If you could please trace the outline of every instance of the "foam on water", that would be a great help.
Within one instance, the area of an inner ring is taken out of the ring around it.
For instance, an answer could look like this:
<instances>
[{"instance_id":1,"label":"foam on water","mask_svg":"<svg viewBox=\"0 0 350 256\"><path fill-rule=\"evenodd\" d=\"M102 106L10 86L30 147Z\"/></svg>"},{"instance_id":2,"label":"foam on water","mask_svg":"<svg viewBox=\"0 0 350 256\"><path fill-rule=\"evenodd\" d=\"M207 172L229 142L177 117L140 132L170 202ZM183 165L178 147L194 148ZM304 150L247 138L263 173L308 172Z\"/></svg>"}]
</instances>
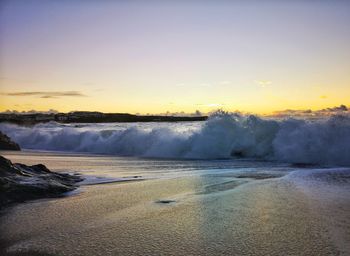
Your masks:
<instances>
[{"instance_id":1,"label":"foam on water","mask_svg":"<svg viewBox=\"0 0 350 256\"><path fill-rule=\"evenodd\" d=\"M50 123L38 124L32 127L27 127L10 124L0 124L0 130L8 135L25 149L83 152L147 157L184 159L195 159L244 158L254 158L295 163L304 163L338 165L350 166L350 118L346 116L334 116L321 120L304 120L290 119L280 120L264 119L253 115L247 116L218 112L210 116L206 122L200 123L177 123L161 124L157 123L143 124L87 124L79 125L75 124L65 125L52 122Z\"/></svg>"}]
</instances>

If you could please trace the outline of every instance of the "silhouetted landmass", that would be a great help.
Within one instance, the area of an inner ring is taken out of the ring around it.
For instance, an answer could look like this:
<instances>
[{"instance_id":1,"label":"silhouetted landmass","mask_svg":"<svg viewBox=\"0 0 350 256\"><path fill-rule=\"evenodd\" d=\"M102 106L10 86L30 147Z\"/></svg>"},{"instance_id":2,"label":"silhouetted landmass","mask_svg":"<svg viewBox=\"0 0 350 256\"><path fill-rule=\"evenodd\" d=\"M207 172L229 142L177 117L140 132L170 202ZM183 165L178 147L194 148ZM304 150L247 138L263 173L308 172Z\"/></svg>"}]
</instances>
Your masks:
<instances>
[{"instance_id":1,"label":"silhouetted landmass","mask_svg":"<svg viewBox=\"0 0 350 256\"><path fill-rule=\"evenodd\" d=\"M43 165L41 164L30 166L18 163L14 164L9 160L1 156L0 157L0 209L10 204L23 201L49 197L57 197L66 192L73 190L77 188L76 183L82 180L81 177L74 175L52 172Z\"/></svg>"},{"instance_id":2,"label":"silhouetted landmass","mask_svg":"<svg viewBox=\"0 0 350 256\"><path fill-rule=\"evenodd\" d=\"M207 119L207 116L172 116L150 115L136 115L124 113L110 113L92 112L80 111L78 112L62 113L52 114L54 113L48 114L39 113L33 114L0 114L0 122L7 122L19 124L33 124L43 122L47 122L54 121L64 123L98 123L121 122L163 122L196 121L203 121Z\"/></svg>"},{"instance_id":3,"label":"silhouetted landmass","mask_svg":"<svg viewBox=\"0 0 350 256\"><path fill-rule=\"evenodd\" d=\"M19 151L20 149L19 145L11 140L12 139L5 134L3 134L0 130L0 150L14 150Z\"/></svg>"}]
</instances>

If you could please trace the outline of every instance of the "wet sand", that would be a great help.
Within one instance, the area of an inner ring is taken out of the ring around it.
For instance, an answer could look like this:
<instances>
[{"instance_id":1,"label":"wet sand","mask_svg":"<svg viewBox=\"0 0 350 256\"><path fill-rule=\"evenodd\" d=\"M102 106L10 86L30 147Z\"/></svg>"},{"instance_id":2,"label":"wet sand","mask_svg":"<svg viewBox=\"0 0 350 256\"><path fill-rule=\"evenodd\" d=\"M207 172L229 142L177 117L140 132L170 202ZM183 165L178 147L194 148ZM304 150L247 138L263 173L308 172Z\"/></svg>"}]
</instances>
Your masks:
<instances>
[{"instance_id":1,"label":"wet sand","mask_svg":"<svg viewBox=\"0 0 350 256\"><path fill-rule=\"evenodd\" d=\"M158 179L141 180L127 183L113 183L82 186L78 192L65 198L33 201L10 208L3 212L0 221L1 243L1 255L322 255L349 255L350 231L349 213L350 209L350 189L347 169L344 175L334 179L303 170L303 175L298 175L299 171L283 173L279 172L229 171Z\"/></svg>"},{"instance_id":2,"label":"wet sand","mask_svg":"<svg viewBox=\"0 0 350 256\"><path fill-rule=\"evenodd\" d=\"M217 184L218 190L213 189L215 185L211 185L210 192L202 193L206 178L192 178L162 180L142 181L134 183L100 185L85 187L83 192L64 199L36 201L10 208L1 219L1 237L7 245L6 255L23 255L19 252L29 251L59 255L210 255L216 254L241 255L338 255L342 252L333 239L332 229L324 221L325 217L320 210L319 205L289 181L285 179L250 182L222 189L222 184ZM348 239L349 228L347 234L343 234L343 239ZM165 204L158 200L173 200Z\"/></svg>"}]
</instances>

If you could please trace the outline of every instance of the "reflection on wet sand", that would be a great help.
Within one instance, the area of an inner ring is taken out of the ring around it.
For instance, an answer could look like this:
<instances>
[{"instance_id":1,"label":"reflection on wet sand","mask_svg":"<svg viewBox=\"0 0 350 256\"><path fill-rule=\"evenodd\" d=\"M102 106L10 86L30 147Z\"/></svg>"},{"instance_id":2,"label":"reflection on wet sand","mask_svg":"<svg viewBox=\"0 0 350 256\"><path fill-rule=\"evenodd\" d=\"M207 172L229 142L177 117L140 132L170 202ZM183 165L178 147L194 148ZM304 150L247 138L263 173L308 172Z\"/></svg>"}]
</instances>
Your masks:
<instances>
[{"instance_id":1,"label":"reflection on wet sand","mask_svg":"<svg viewBox=\"0 0 350 256\"><path fill-rule=\"evenodd\" d=\"M304 181L324 179L328 174L304 177L288 174L294 170L298 175L299 171L278 166L269 168L255 163L255 168L227 168L228 162L223 162L225 168L213 170L208 168L201 171L193 170L194 162L181 163L182 169L187 164L191 167L181 175L169 176L156 179L147 179L136 182L113 183L82 186L79 192L65 198L35 201L15 206L2 213L0 224L2 255L84 255L259 255L342 255L347 255L348 251L343 245L350 241L348 234L350 227L344 216L350 210L348 186L338 185L337 180L343 185L346 174L337 174L335 180L327 181L327 196L319 193L326 185L312 182L312 186ZM150 165L143 173L141 169L121 170L121 177L132 177L136 174L148 178L152 169ZM337 196L336 190L330 189L344 187L343 196ZM336 228L336 232L329 226L333 223L342 224L343 228ZM337 244L334 239L337 235L342 242ZM337 206L339 210L333 211L331 206ZM148 162L154 166L156 160ZM142 166L148 163L142 159ZM307 169L299 173L307 173Z\"/></svg>"},{"instance_id":2,"label":"reflection on wet sand","mask_svg":"<svg viewBox=\"0 0 350 256\"><path fill-rule=\"evenodd\" d=\"M37 202L18 206L2 219L1 229L12 243L7 252L19 252L27 249L63 255L128 255L155 254L159 252L170 255L211 255L215 254L254 255L327 255L335 254L336 250L325 236L327 232L316 217L309 211L307 198L290 183L284 180L249 183L234 189L222 190L226 187L236 183L221 183L214 189L215 185L209 185L211 192L196 194L206 182L200 177L190 177L192 178L149 181L116 185L90 186L84 193L66 199ZM155 198L172 198L172 202L165 207L155 207L153 203Z\"/></svg>"}]
</instances>

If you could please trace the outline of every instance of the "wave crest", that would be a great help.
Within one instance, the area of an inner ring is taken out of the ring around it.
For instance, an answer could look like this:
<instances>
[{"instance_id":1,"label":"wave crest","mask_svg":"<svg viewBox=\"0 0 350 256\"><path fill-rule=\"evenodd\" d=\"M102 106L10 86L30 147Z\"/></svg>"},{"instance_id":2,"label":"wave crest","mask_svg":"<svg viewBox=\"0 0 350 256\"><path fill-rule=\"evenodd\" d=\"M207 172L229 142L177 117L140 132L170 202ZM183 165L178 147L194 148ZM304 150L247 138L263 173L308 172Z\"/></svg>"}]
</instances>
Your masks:
<instances>
[{"instance_id":1,"label":"wave crest","mask_svg":"<svg viewBox=\"0 0 350 256\"><path fill-rule=\"evenodd\" d=\"M80 126L63 125L55 123L39 124L32 127L26 127L9 124L0 124L0 130L7 134L26 149L50 150L82 152L149 157L189 159L210 159L244 157L297 163L350 165L350 118L346 116L334 116L328 119L315 121L291 119L281 120L271 120L263 119L253 115L247 116L226 113L221 111L214 114L205 122L201 124L195 129L182 130L176 129L172 126L158 127L156 123L149 129L139 126L134 126L115 129L108 127L108 129L94 129L95 124L85 125L83 130Z\"/></svg>"}]
</instances>

